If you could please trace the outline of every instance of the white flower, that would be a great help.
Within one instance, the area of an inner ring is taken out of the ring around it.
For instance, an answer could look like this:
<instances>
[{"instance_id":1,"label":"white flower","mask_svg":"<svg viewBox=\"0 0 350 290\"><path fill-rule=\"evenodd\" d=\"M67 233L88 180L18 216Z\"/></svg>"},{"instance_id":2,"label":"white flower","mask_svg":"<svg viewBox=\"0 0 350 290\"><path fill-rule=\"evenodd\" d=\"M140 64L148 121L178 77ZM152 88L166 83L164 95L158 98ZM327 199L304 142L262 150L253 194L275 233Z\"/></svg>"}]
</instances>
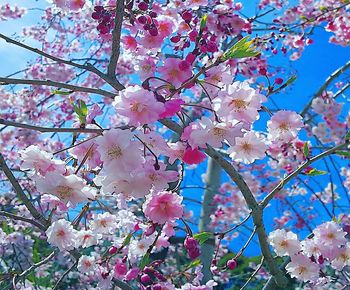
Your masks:
<instances>
[{"instance_id":1,"label":"white flower","mask_svg":"<svg viewBox=\"0 0 350 290\"><path fill-rule=\"evenodd\" d=\"M96 264L95 259L94 257L91 257L84 255L80 257L77 268L81 273L87 274L92 273L94 272L96 268Z\"/></svg>"},{"instance_id":2,"label":"white flower","mask_svg":"<svg viewBox=\"0 0 350 290\"><path fill-rule=\"evenodd\" d=\"M47 241L51 244L55 245L56 246L61 250L71 250L75 248L77 244L77 234L70 222L67 221L63 219L59 219L61 220L56 221L46 230L46 234L48 238Z\"/></svg>"},{"instance_id":3,"label":"white flower","mask_svg":"<svg viewBox=\"0 0 350 290\"><path fill-rule=\"evenodd\" d=\"M294 277L305 282L310 281L316 280L319 276L319 266L311 261L309 258L301 254L296 254L298 255L291 256L291 261L286 267L287 272L291 274L291 277Z\"/></svg>"},{"instance_id":4,"label":"white flower","mask_svg":"<svg viewBox=\"0 0 350 290\"><path fill-rule=\"evenodd\" d=\"M246 133L242 138L238 137L236 139L236 145L229 147L227 151L232 159L238 162L242 162L248 164L252 163L257 159L261 159L265 157L265 152L267 147L264 141L260 138L253 132L251 131Z\"/></svg>"},{"instance_id":5,"label":"white flower","mask_svg":"<svg viewBox=\"0 0 350 290\"><path fill-rule=\"evenodd\" d=\"M104 212L106 213L98 214L94 214L91 222L90 223L90 228L97 233L106 234L110 233L111 234L116 230L117 224L118 221L116 216L109 213L110 212Z\"/></svg>"},{"instance_id":6,"label":"white flower","mask_svg":"<svg viewBox=\"0 0 350 290\"><path fill-rule=\"evenodd\" d=\"M102 238L102 235L100 234L94 233L93 231L89 230L88 231L82 230L77 233L78 237L78 242L81 247L85 248L98 244L98 240Z\"/></svg>"},{"instance_id":7,"label":"white flower","mask_svg":"<svg viewBox=\"0 0 350 290\"><path fill-rule=\"evenodd\" d=\"M282 230L279 229L274 231L269 234L269 241L278 256L287 256L285 255L291 256L299 252L301 247L297 235L291 232L286 232L286 231L282 229Z\"/></svg>"}]
</instances>

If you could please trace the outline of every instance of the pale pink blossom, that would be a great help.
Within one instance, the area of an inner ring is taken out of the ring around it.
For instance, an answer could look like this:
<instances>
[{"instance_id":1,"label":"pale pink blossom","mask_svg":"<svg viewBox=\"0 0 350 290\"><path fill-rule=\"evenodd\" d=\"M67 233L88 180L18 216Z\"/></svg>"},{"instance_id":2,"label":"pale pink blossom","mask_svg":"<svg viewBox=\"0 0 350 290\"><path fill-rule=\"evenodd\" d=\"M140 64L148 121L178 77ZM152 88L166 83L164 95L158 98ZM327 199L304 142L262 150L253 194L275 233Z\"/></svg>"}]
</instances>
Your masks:
<instances>
[{"instance_id":1,"label":"pale pink blossom","mask_svg":"<svg viewBox=\"0 0 350 290\"><path fill-rule=\"evenodd\" d=\"M104 212L104 213L93 214L92 219L90 223L90 226L91 230L97 233L102 234L112 234L116 230L117 224L118 221L116 216L108 212Z\"/></svg>"},{"instance_id":2,"label":"pale pink blossom","mask_svg":"<svg viewBox=\"0 0 350 290\"><path fill-rule=\"evenodd\" d=\"M269 135L269 139L273 141L287 143L295 139L299 131L303 126L302 117L293 111L289 111L281 110L274 114L271 118L267 123Z\"/></svg>"},{"instance_id":3,"label":"pale pink blossom","mask_svg":"<svg viewBox=\"0 0 350 290\"><path fill-rule=\"evenodd\" d=\"M163 224L167 222L170 222L182 217L183 213L183 208L181 204L182 198L176 193L165 191L155 194L151 194L147 196L146 201L143 206L143 209L146 216L155 223Z\"/></svg>"},{"instance_id":4,"label":"pale pink blossom","mask_svg":"<svg viewBox=\"0 0 350 290\"><path fill-rule=\"evenodd\" d=\"M231 85L227 86L227 89L219 92L218 96L213 101L213 107L216 112L220 118L226 121L230 121L235 120L238 122L242 122L251 123L258 119L259 115L258 111L261 107L261 103L267 100L265 96L259 93L254 89L249 86L247 82L241 82L237 81Z\"/></svg>"},{"instance_id":5,"label":"pale pink blossom","mask_svg":"<svg viewBox=\"0 0 350 290\"><path fill-rule=\"evenodd\" d=\"M95 141L94 140L90 140L90 141L85 142L69 150L70 154L75 158L76 158L79 164L81 164L83 160L85 160L84 164L86 164L87 168L90 169L95 169L100 166L101 166L102 162L101 160L101 156L98 150L97 149L97 145Z\"/></svg>"},{"instance_id":6,"label":"pale pink blossom","mask_svg":"<svg viewBox=\"0 0 350 290\"><path fill-rule=\"evenodd\" d=\"M293 232L288 232L283 229L277 229L269 234L269 241L277 255L280 256L291 256L297 253L301 250L301 246L296 234L292 233Z\"/></svg>"},{"instance_id":7,"label":"pale pink blossom","mask_svg":"<svg viewBox=\"0 0 350 290\"><path fill-rule=\"evenodd\" d=\"M39 192L45 193L49 193L58 197L67 204L72 207L76 207L78 203L90 200L94 198L95 190L91 187L86 185L84 180L76 175L72 175L64 176L56 172L51 172L46 174L45 178L41 177L35 178L37 188Z\"/></svg>"},{"instance_id":8,"label":"pale pink blossom","mask_svg":"<svg viewBox=\"0 0 350 290\"><path fill-rule=\"evenodd\" d=\"M163 65L158 70L161 75L162 78L169 82L174 86L176 87L180 86L183 82L190 78L192 74L191 69L191 67L185 70L181 70L179 66L181 62L181 60L177 58L166 58Z\"/></svg>"},{"instance_id":9,"label":"pale pink blossom","mask_svg":"<svg viewBox=\"0 0 350 290\"><path fill-rule=\"evenodd\" d=\"M98 240L102 238L102 235L96 233L90 230L80 230L82 231L78 231L77 236L78 237L77 242L82 248L86 248L98 244Z\"/></svg>"},{"instance_id":10,"label":"pale pink blossom","mask_svg":"<svg viewBox=\"0 0 350 290\"><path fill-rule=\"evenodd\" d=\"M84 274L93 274L95 270L97 265L94 257L92 256L90 256L82 255L79 260L77 267L78 271Z\"/></svg>"},{"instance_id":11,"label":"pale pink blossom","mask_svg":"<svg viewBox=\"0 0 350 290\"><path fill-rule=\"evenodd\" d=\"M164 104L156 100L153 92L146 90L139 86L128 86L128 88L120 92L120 95L115 97L115 102L113 103L116 109L118 114L127 117L130 125L139 126L146 124L152 123L156 121L160 118L160 114L164 112Z\"/></svg>"},{"instance_id":12,"label":"pale pink blossom","mask_svg":"<svg viewBox=\"0 0 350 290\"><path fill-rule=\"evenodd\" d=\"M53 154L47 152L41 149L35 145L31 145L23 150L19 152L22 159L22 163L20 167L23 170L30 169L34 170L43 176L44 176L49 172L55 171L59 173L63 174L66 170L64 161L58 160L53 160Z\"/></svg>"},{"instance_id":13,"label":"pale pink blossom","mask_svg":"<svg viewBox=\"0 0 350 290\"><path fill-rule=\"evenodd\" d=\"M248 164L252 163L257 159L263 159L265 156L265 152L267 147L263 139L258 137L256 133L252 131L245 133L243 137L237 137L235 145L228 148L227 151L232 159L238 162L242 162Z\"/></svg>"},{"instance_id":14,"label":"pale pink blossom","mask_svg":"<svg viewBox=\"0 0 350 290\"><path fill-rule=\"evenodd\" d=\"M291 261L286 267L287 272L293 277L303 281L306 282L311 281L315 281L319 276L319 266L315 263L312 262L309 258L302 254L299 254L291 256Z\"/></svg>"},{"instance_id":15,"label":"pale pink blossom","mask_svg":"<svg viewBox=\"0 0 350 290\"><path fill-rule=\"evenodd\" d=\"M320 225L313 231L314 235L315 242L317 242L320 246L321 247L339 247L344 245L347 241L345 237L346 233L343 230L336 222L332 221L328 222L327 222Z\"/></svg>"},{"instance_id":16,"label":"pale pink blossom","mask_svg":"<svg viewBox=\"0 0 350 290\"><path fill-rule=\"evenodd\" d=\"M60 220L53 222L51 226L46 230L47 240L50 244L52 244L56 246L61 250L71 250L75 248L77 244L77 234L70 222L67 221L67 220L61 219Z\"/></svg>"},{"instance_id":17,"label":"pale pink blossom","mask_svg":"<svg viewBox=\"0 0 350 290\"><path fill-rule=\"evenodd\" d=\"M338 255L332 260L331 265L336 269L340 271L341 270L346 266L350 266L350 244L348 241L345 246L341 248Z\"/></svg>"},{"instance_id":18,"label":"pale pink blossom","mask_svg":"<svg viewBox=\"0 0 350 290\"><path fill-rule=\"evenodd\" d=\"M207 144L213 147L217 147L218 148L222 147L223 142L226 141L233 145L235 144L235 137L242 137L243 133L241 131L242 125L238 123L235 127L229 123L218 123L206 117L202 117L201 119L195 122L190 124L190 126L186 127L183 135L182 139L188 135L187 139L189 144L193 148L199 147L203 148L207 148Z\"/></svg>"},{"instance_id":19,"label":"pale pink blossom","mask_svg":"<svg viewBox=\"0 0 350 290\"><path fill-rule=\"evenodd\" d=\"M75 10L73 11L79 10L83 8L85 4L85 0L53 0L53 3L57 5L59 7L64 9L68 9Z\"/></svg>"},{"instance_id":20,"label":"pale pink blossom","mask_svg":"<svg viewBox=\"0 0 350 290\"><path fill-rule=\"evenodd\" d=\"M106 132L100 137L95 140L98 145L97 151L101 154L101 158L104 163L104 168L107 172L119 170L127 172L134 169L141 164L143 160L140 143L137 141L132 141L133 135L129 130L111 129Z\"/></svg>"}]
</instances>

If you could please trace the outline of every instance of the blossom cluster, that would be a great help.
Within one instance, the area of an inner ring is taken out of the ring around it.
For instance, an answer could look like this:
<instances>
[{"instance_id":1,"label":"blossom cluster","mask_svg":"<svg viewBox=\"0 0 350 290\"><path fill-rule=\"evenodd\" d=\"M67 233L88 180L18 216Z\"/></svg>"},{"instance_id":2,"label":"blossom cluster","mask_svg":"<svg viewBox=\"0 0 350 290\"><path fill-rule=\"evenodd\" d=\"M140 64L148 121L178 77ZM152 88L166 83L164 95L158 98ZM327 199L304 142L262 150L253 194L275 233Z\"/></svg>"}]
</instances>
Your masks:
<instances>
[{"instance_id":1,"label":"blossom cluster","mask_svg":"<svg viewBox=\"0 0 350 290\"><path fill-rule=\"evenodd\" d=\"M350 266L350 244L346 237L348 233L336 222L332 221L321 224L314 229L311 237L299 242L297 235L292 232L279 229L274 231L269 234L269 241L278 256L290 256L291 262L286 266L286 270L294 277L304 282L309 282L314 285L326 287L331 283L331 278L326 275L326 268L331 267L339 272L345 267Z\"/></svg>"}]
</instances>

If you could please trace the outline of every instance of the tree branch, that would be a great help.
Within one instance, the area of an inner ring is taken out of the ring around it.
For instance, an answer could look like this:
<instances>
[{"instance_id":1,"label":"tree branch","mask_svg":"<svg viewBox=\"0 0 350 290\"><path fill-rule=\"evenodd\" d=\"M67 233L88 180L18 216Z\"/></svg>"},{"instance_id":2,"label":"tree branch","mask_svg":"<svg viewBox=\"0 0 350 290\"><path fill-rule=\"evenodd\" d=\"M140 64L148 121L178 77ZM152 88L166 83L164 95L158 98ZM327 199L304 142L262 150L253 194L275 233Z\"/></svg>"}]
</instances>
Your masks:
<instances>
[{"instance_id":1,"label":"tree branch","mask_svg":"<svg viewBox=\"0 0 350 290\"><path fill-rule=\"evenodd\" d=\"M267 264L272 275L275 279L277 284L281 287L287 286L289 282L285 275L278 266L271 253L266 233L264 226L263 219L263 209L257 202L254 196L240 174L237 172L230 162L227 161L221 154L211 147L204 150L207 155L214 159L231 178L236 184L240 190L248 206L251 210L252 215L254 224L256 227L256 231L258 235L260 246L262 253L265 258ZM181 135L183 129L177 123L169 119L164 119L159 121L171 130Z\"/></svg>"},{"instance_id":2,"label":"tree branch","mask_svg":"<svg viewBox=\"0 0 350 290\"><path fill-rule=\"evenodd\" d=\"M14 214L8 212L2 211L0 211L0 216L4 216L9 218L11 219L23 221L31 224L35 226L44 231L46 231L46 227L34 220L20 216L18 216Z\"/></svg>"},{"instance_id":3,"label":"tree branch","mask_svg":"<svg viewBox=\"0 0 350 290\"><path fill-rule=\"evenodd\" d=\"M350 67L350 61L349 61L341 67L339 68L335 71L327 78L325 82L320 88L314 95L301 112L300 115L304 117L308 110L311 106L314 99L322 94L324 90L326 90L330 83L341 74Z\"/></svg>"},{"instance_id":4,"label":"tree branch","mask_svg":"<svg viewBox=\"0 0 350 290\"><path fill-rule=\"evenodd\" d=\"M41 222L45 228L46 230L49 224L48 222L44 217L44 216L40 214L27 197L13 174L7 165L4 158L2 154L0 152L0 166L12 185L15 190L17 197L17 198L21 200L32 215L33 217Z\"/></svg>"},{"instance_id":5,"label":"tree branch","mask_svg":"<svg viewBox=\"0 0 350 290\"><path fill-rule=\"evenodd\" d=\"M6 78L0 77L0 85L19 84L37 85L46 86L50 86L60 88L65 88L70 90L74 92L83 92L96 94L105 96L110 98L114 98L116 94L100 89L90 88L73 85L65 83L57 82L49 80L38 80L24 79Z\"/></svg>"},{"instance_id":6,"label":"tree branch","mask_svg":"<svg viewBox=\"0 0 350 290\"><path fill-rule=\"evenodd\" d=\"M0 38L4 39L7 42L18 46L30 51L52 60L58 63L62 63L78 68L89 71L97 75L112 86L115 89L119 91L125 88L120 83L116 80L115 76L112 80L106 75L102 72L97 69L96 67L89 63L85 65L83 65L76 63L72 61L62 59L49 54L44 52L40 50L24 44L6 36L2 34L0 34Z\"/></svg>"},{"instance_id":7,"label":"tree branch","mask_svg":"<svg viewBox=\"0 0 350 290\"><path fill-rule=\"evenodd\" d=\"M118 0L117 3L116 10L116 14L115 18L114 27L112 34L112 53L109 64L108 65L107 75L110 79L115 80L116 78L115 73L116 75L116 69L120 53L120 41L122 25L124 13L124 0Z\"/></svg>"},{"instance_id":8,"label":"tree branch","mask_svg":"<svg viewBox=\"0 0 350 290\"><path fill-rule=\"evenodd\" d=\"M27 129L37 131L43 133L57 132L64 133L62 132L69 133L93 133L100 134L106 129L102 129L82 128L57 128L43 127L15 122L6 120L0 118L0 125L10 126L14 127Z\"/></svg>"},{"instance_id":9,"label":"tree branch","mask_svg":"<svg viewBox=\"0 0 350 290\"><path fill-rule=\"evenodd\" d=\"M348 146L350 142L348 139L344 144L341 144L321 153L318 155L308 160L285 178L281 180L281 181L264 199L261 203L260 202L262 208L265 208L269 202L274 196L275 194L281 190L284 186L286 184L293 178L297 176L300 173L306 168L314 162L328 155L335 153L335 151L342 149Z\"/></svg>"}]
</instances>

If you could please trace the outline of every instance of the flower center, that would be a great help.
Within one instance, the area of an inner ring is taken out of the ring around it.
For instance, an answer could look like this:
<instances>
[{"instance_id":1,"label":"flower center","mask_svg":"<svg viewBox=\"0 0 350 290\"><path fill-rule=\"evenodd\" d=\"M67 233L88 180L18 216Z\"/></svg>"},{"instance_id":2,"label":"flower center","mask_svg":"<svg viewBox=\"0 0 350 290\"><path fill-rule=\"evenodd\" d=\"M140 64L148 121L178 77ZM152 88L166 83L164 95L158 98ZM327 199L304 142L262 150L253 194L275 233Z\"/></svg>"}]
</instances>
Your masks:
<instances>
[{"instance_id":1,"label":"flower center","mask_svg":"<svg viewBox=\"0 0 350 290\"><path fill-rule=\"evenodd\" d=\"M246 152L250 152L252 149L252 148L251 144L247 143L243 143L241 146L244 151Z\"/></svg>"},{"instance_id":2,"label":"flower center","mask_svg":"<svg viewBox=\"0 0 350 290\"><path fill-rule=\"evenodd\" d=\"M241 110L246 109L249 104L249 103L243 100L239 99L235 99L231 101L229 105L234 107L236 111L240 111Z\"/></svg>"},{"instance_id":3,"label":"flower center","mask_svg":"<svg viewBox=\"0 0 350 290\"><path fill-rule=\"evenodd\" d=\"M225 135L225 130L221 128L216 127L214 128L213 129L213 134L218 137L224 137Z\"/></svg>"},{"instance_id":4,"label":"flower center","mask_svg":"<svg viewBox=\"0 0 350 290\"><path fill-rule=\"evenodd\" d=\"M110 149L109 148L108 155L109 157L114 158L119 158L122 154L122 149L117 145L115 145L115 146Z\"/></svg>"},{"instance_id":5,"label":"flower center","mask_svg":"<svg viewBox=\"0 0 350 290\"><path fill-rule=\"evenodd\" d=\"M68 197L72 194L72 188L71 188L67 186L58 186L57 189L58 196L62 199L64 199Z\"/></svg>"}]
</instances>

